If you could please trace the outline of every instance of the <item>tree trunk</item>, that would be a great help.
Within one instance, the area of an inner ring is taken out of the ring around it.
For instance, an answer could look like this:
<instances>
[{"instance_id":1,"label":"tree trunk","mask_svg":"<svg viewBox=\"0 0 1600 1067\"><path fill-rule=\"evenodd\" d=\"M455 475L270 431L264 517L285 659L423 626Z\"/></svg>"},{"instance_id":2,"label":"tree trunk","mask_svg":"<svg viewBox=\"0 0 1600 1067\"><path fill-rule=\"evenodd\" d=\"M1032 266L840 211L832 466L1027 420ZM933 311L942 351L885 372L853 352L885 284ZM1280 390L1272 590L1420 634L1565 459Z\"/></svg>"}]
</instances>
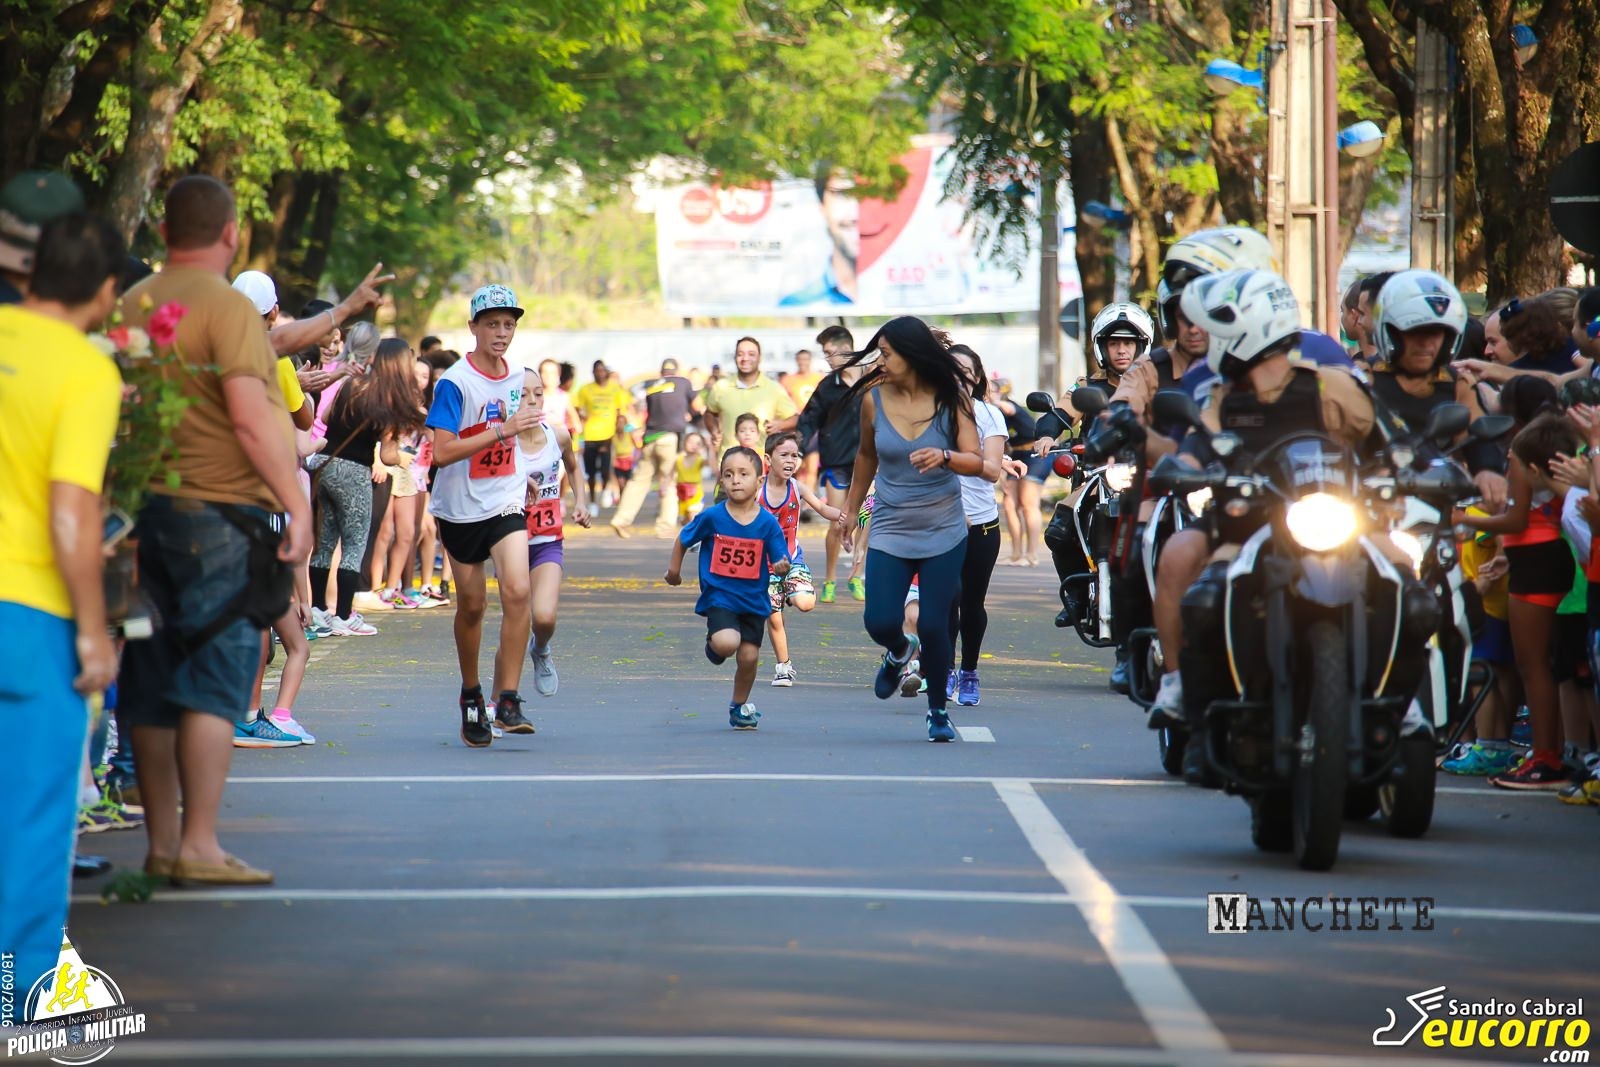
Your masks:
<instances>
[{"instance_id":1,"label":"tree trunk","mask_svg":"<svg viewBox=\"0 0 1600 1067\"><path fill-rule=\"evenodd\" d=\"M1070 181L1076 216L1076 239L1075 256L1082 287L1086 317L1115 299L1116 265L1115 233L1098 220L1087 218L1083 206L1092 200L1110 205L1112 198L1112 164L1106 140L1104 120L1082 115L1071 142Z\"/></svg>"},{"instance_id":2,"label":"tree trunk","mask_svg":"<svg viewBox=\"0 0 1600 1067\"><path fill-rule=\"evenodd\" d=\"M1120 190L1134 221L1134 226L1130 239L1139 243L1139 252L1134 261L1134 271L1130 283L1130 291L1135 301L1146 302L1153 296L1161 261L1159 226L1155 211L1130 159L1119 122L1109 117L1106 121L1107 140L1116 169Z\"/></svg>"},{"instance_id":3,"label":"tree trunk","mask_svg":"<svg viewBox=\"0 0 1600 1067\"><path fill-rule=\"evenodd\" d=\"M242 0L211 0L189 43L173 58L163 40L164 18L152 23L135 51L129 129L124 149L111 178L107 193L106 214L127 240L131 240L143 220L152 190L156 187L170 149L176 115L203 70L212 61L240 17Z\"/></svg>"}]
</instances>

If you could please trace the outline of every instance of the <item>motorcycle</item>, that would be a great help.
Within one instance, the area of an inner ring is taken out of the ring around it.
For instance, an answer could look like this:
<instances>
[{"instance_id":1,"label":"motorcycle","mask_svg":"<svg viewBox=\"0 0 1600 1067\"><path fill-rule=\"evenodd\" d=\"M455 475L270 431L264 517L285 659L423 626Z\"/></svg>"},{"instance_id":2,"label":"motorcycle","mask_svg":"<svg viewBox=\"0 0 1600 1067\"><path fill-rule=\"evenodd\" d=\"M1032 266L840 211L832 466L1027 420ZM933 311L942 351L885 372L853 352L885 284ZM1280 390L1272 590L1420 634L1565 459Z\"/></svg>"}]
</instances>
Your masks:
<instances>
[{"instance_id":1,"label":"motorcycle","mask_svg":"<svg viewBox=\"0 0 1600 1067\"><path fill-rule=\"evenodd\" d=\"M1186 495L1210 488L1220 540L1240 546L1217 589L1220 633L1200 634L1188 626L1192 649L1202 640L1218 642L1220 656L1206 662L1210 676L1191 678L1186 657L1185 691L1213 694L1193 728L1201 731L1208 762L1228 792L1246 797L1252 811L1252 840L1263 851L1292 851L1302 869L1327 870L1337 861L1348 785L1380 785L1390 778L1399 760L1402 721L1423 674L1422 657L1406 654L1436 628L1437 604L1406 583L1396 566L1363 531L1367 504L1357 462L1344 446L1320 433L1291 433L1255 455L1244 455L1236 435L1207 431L1192 396L1164 390L1153 401L1156 417L1193 428L1210 462L1201 470L1166 456L1150 474L1157 491Z\"/></svg>"}]
</instances>

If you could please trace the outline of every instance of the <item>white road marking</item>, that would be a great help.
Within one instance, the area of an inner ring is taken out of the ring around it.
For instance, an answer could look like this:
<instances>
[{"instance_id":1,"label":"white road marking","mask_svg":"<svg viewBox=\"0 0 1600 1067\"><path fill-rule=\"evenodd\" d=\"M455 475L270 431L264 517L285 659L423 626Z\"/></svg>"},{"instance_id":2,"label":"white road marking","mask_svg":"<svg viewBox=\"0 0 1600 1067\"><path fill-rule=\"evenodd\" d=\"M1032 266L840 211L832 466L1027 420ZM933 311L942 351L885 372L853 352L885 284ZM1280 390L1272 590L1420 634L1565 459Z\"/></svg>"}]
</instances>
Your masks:
<instances>
[{"instance_id":1,"label":"white road marking","mask_svg":"<svg viewBox=\"0 0 1600 1067\"><path fill-rule=\"evenodd\" d=\"M856 1062L1064 1064L1115 1067L1177 1067L1194 1062L1194 1057L1144 1048L962 1042L943 1043L820 1038L690 1037L664 1036L386 1038L159 1041L141 1040L118 1044L118 1060L170 1062L191 1059L232 1060L433 1059L445 1062L467 1059L569 1059L602 1057L653 1062L663 1059L799 1059ZM1229 1054L1225 1063L1248 1067L1416 1067L1416 1058L1267 1053ZM1461 1064L1461 1060L1429 1058L1428 1064Z\"/></svg>"},{"instance_id":2,"label":"white road marking","mask_svg":"<svg viewBox=\"0 0 1600 1067\"><path fill-rule=\"evenodd\" d=\"M1184 1054L1225 1055L1229 1052L1227 1042L1205 1013L1135 911L1088 860L1027 780L996 780L994 787L1030 845L1054 877L1067 890L1160 1046L1170 1052Z\"/></svg>"},{"instance_id":3,"label":"white road marking","mask_svg":"<svg viewBox=\"0 0 1600 1067\"><path fill-rule=\"evenodd\" d=\"M883 887L751 885L689 885L677 886L385 888L285 888L253 887L163 890L151 897L154 904L228 903L412 903L480 901L581 902L626 902L650 900L705 900L754 899L803 900L828 899L884 902L1086 907L1100 899L1064 893L972 890L932 890ZM1600 926L1600 913L1438 906L1431 909L1436 920L1459 919ZM1132 895L1119 898L1129 907L1205 911L1204 895L1187 896ZM98 894L75 894L71 899L74 904L101 904Z\"/></svg>"},{"instance_id":4,"label":"white road marking","mask_svg":"<svg viewBox=\"0 0 1600 1067\"><path fill-rule=\"evenodd\" d=\"M993 743L995 739L990 728L978 726L957 726L956 729L963 742Z\"/></svg>"},{"instance_id":5,"label":"white road marking","mask_svg":"<svg viewBox=\"0 0 1600 1067\"><path fill-rule=\"evenodd\" d=\"M809 782L959 785L993 785L1000 780L989 776L878 775L778 773L625 774L401 775L255 776L235 776L228 779L229 784L267 784L290 785L399 783L408 784L553 783L558 784L684 782ZM1032 778L1025 781L1046 785L1101 787L1143 786L1161 788L1186 788L1182 781L1169 779L1091 778Z\"/></svg>"}]
</instances>

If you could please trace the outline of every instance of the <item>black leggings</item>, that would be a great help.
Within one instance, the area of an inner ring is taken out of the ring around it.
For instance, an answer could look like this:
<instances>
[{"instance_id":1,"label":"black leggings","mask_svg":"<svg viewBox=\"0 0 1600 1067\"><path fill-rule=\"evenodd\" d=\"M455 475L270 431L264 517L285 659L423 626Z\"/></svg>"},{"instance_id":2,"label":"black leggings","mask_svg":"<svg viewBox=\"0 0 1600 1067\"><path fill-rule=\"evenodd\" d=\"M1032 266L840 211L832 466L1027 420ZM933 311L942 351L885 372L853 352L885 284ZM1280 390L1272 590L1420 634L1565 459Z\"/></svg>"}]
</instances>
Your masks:
<instances>
[{"instance_id":1,"label":"black leggings","mask_svg":"<svg viewBox=\"0 0 1600 1067\"><path fill-rule=\"evenodd\" d=\"M341 567L335 572L337 576L335 615L348 620L353 611L353 601L356 594L361 591L362 579L360 571ZM328 610L326 590L330 573L328 568L311 567L309 571L312 588L312 606L324 611Z\"/></svg>"},{"instance_id":2,"label":"black leggings","mask_svg":"<svg viewBox=\"0 0 1600 1067\"><path fill-rule=\"evenodd\" d=\"M988 622L985 600L1000 549L999 519L988 523L969 526L961 577L960 595L951 603L950 628L952 650L959 635L961 649L960 666L963 671L976 671Z\"/></svg>"},{"instance_id":3,"label":"black leggings","mask_svg":"<svg viewBox=\"0 0 1600 1067\"><path fill-rule=\"evenodd\" d=\"M965 550L961 543L937 556L910 559L894 556L868 544L865 570L866 600L863 619L871 639L897 658L906 655L908 643L904 634L905 600L914 576L918 579L920 607L918 634L921 644L920 663L924 678L931 679L927 692L929 710L945 711L948 695L944 682L953 660L948 626L951 609L959 594L960 571Z\"/></svg>"}]
</instances>

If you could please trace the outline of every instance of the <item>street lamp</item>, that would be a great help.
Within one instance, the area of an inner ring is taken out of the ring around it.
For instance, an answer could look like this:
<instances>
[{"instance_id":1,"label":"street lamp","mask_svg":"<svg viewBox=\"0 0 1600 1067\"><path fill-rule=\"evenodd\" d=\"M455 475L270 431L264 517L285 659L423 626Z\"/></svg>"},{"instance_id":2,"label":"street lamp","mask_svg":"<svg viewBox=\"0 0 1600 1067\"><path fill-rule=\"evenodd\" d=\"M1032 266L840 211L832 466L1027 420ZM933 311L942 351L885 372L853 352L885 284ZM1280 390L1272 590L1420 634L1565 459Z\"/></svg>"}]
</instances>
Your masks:
<instances>
[{"instance_id":1,"label":"street lamp","mask_svg":"<svg viewBox=\"0 0 1600 1067\"><path fill-rule=\"evenodd\" d=\"M1249 88L1259 90L1264 86L1264 74L1260 71L1246 68L1230 60L1218 58L1208 62L1204 72L1205 81L1212 92L1219 96L1226 95L1240 88Z\"/></svg>"},{"instance_id":2,"label":"street lamp","mask_svg":"<svg viewBox=\"0 0 1600 1067\"><path fill-rule=\"evenodd\" d=\"M1337 142L1339 150L1354 158L1368 158L1382 150L1385 142L1385 133L1374 121L1362 120L1338 132Z\"/></svg>"}]
</instances>

